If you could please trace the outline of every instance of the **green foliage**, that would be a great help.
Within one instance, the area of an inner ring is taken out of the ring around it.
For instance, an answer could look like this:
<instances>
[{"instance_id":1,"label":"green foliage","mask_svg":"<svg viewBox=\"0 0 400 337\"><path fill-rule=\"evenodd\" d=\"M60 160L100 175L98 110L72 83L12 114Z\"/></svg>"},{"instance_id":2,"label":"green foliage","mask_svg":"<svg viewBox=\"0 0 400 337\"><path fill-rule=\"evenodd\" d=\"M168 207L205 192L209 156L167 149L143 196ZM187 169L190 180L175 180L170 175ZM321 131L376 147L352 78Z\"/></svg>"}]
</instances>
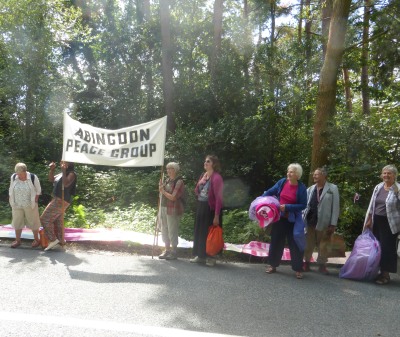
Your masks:
<instances>
[{"instance_id":1,"label":"green foliage","mask_svg":"<svg viewBox=\"0 0 400 337\"><path fill-rule=\"evenodd\" d=\"M116 206L113 211L106 214L106 218L103 224L105 227L114 228L116 227L125 230L129 230L133 231L146 233L150 234L154 233L154 228L156 221L156 209L143 204L132 204L127 207L122 209Z\"/></svg>"},{"instance_id":2,"label":"green foliage","mask_svg":"<svg viewBox=\"0 0 400 337\"><path fill-rule=\"evenodd\" d=\"M185 212L182 217L180 223L179 232L179 236L185 239L185 240L192 241L193 239L194 231L195 217L195 213L193 212Z\"/></svg>"},{"instance_id":3,"label":"green foliage","mask_svg":"<svg viewBox=\"0 0 400 337\"><path fill-rule=\"evenodd\" d=\"M11 209L9 205L5 203L3 204L4 203L0 204L0 224L10 224L11 222Z\"/></svg>"},{"instance_id":4,"label":"green foliage","mask_svg":"<svg viewBox=\"0 0 400 337\"><path fill-rule=\"evenodd\" d=\"M229 211L224 211L223 216L224 241L231 243L247 243L251 241L267 241L268 237L264 229L259 226L258 223L253 221L249 219L248 212L247 210L239 209Z\"/></svg>"},{"instance_id":5,"label":"green foliage","mask_svg":"<svg viewBox=\"0 0 400 337\"><path fill-rule=\"evenodd\" d=\"M250 220L248 216L248 211L244 209L235 209L231 210L223 210L223 230L225 242L240 244L243 243L247 243L251 241L261 241L265 242L270 240L268 231L261 228L258 223ZM185 213L181 219L179 232L179 236L189 241L193 240L194 224L195 213L191 212L189 213Z\"/></svg>"},{"instance_id":6,"label":"green foliage","mask_svg":"<svg viewBox=\"0 0 400 337\"><path fill-rule=\"evenodd\" d=\"M248 223L243 227L244 231L243 232L238 234L237 241L239 243L247 243L253 241L266 242L270 242L271 237L270 236L270 228L265 229L260 227L258 223L253 221Z\"/></svg>"},{"instance_id":7,"label":"green foliage","mask_svg":"<svg viewBox=\"0 0 400 337\"><path fill-rule=\"evenodd\" d=\"M73 214L72 215L67 222L66 220L65 222L65 226L68 227L72 225L71 227L82 228L89 228L86 217L87 211L86 213L85 208L83 205L79 204L80 205L72 205Z\"/></svg>"}]
</instances>

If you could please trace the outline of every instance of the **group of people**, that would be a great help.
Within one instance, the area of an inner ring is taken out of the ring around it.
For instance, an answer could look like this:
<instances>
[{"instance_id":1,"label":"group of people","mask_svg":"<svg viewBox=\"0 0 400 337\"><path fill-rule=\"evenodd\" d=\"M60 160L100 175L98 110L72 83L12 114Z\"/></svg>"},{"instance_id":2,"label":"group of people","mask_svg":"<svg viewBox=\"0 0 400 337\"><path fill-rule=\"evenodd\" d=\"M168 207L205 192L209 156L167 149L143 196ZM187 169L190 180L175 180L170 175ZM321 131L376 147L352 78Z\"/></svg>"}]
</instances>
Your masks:
<instances>
[{"instance_id":1,"label":"group of people","mask_svg":"<svg viewBox=\"0 0 400 337\"><path fill-rule=\"evenodd\" d=\"M303 273L311 271L310 264L315 248L318 253L317 257L318 273L327 274L328 249L339 219L339 191L335 184L328 182L326 168L317 168L313 173L313 185L308 188L300 181L303 173L301 165L294 163L288 166L286 176L264 192L262 196L275 196L280 202L280 219L271 225L271 239L268 256L269 265L266 269L267 274L274 274L280 264L286 242L288 243L291 259L291 265L297 279L303 279ZM379 284L387 284L390 280L390 273L397 273L397 238L400 232L400 184L396 182L398 171L394 165L387 165L382 170L381 177L383 181L375 187L365 219L363 230L371 229L381 245L380 273L375 282ZM206 254L206 243L209 226L222 226L223 186L223 180L220 174L220 162L215 155L207 155L204 164L204 173L200 176L195 189L197 203L194 230L193 257L189 262L206 264L213 267L216 263L216 258ZM182 178L178 176L179 166L176 162L167 164L168 179L164 182L160 182L160 191L162 195L160 219L165 250L158 258L163 259L176 259L176 250L178 242L178 229L183 210L181 199L185 186Z\"/></svg>"},{"instance_id":2,"label":"group of people","mask_svg":"<svg viewBox=\"0 0 400 337\"><path fill-rule=\"evenodd\" d=\"M189 260L192 263L206 264L213 267L216 263L215 256L207 256L206 251L206 244L208 232L210 226L222 226L223 186L223 180L220 174L220 163L218 158L212 154L205 157L204 166L204 171L196 184L195 191L197 202L194 230L193 249L193 258ZM162 238L165 245L165 251L158 257L161 259L171 260L176 259L176 251L178 243L178 232L179 224L183 211L183 196L185 187L182 178L178 175L180 169L179 164L172 162L166 165L168 178L164 182L160 181L159 189L161 196L160 218Z\"/></svg>"},{"instance_id":3,"label":"group of people","mask_svg":"<svg viewBox=\"0 0 400 337\"><path fill-rule=\"evenodd\" d=\"M281 217L279 221L272 224L269 257L270 266L265 271L270 274L275 273L280 263L286 239L289 246L291 257L291 265L298 279L303 278L303 272L310 272L310 263L313 252L316 246L318 250L317 264L319 272L325 274L329 273L326 267L326 263L328 259L328 248L331 236L335 230L339 215L339 194L337 186L327 181L327 171L323 168L317 168L313 174L314 185L306 189L303 183L299 181L302 175L302 167L298 164L289 164L287 172L287 178L283 178L262 194L276 196L280 202ZM388 165L382 168L381 174L382 182L375 187L370 202L365 218L363 230L370 229L379 242L381 247L380 272L375 282L380 285L390 283L390 273L397 273L397 239L400 232L400 184L396 182L398 171L394 165ZM304 250L300 240L295 241L296 227L296 222L303 220L305 227L305 241Z\"/></svg>"},{"instance_id":4,"label":"group of people","mask_svg":"<svg viewBox=\"0 0 400 337\"><path fill-rule=\"evenodd\" d=\"M281 179L272 187L264 192L263 196L275 196L279 199L281 215L279 220L271 225L271 241L269 251L269 264L265 273L274 274L280 264L286 240L289 247L291 259L291 265L297 279L303 279L303 272L310 272L310 262L316 246L318 250L317 264L319 265L318 271L324 274L329 273L326 267L328 259L328 246L331 236L335 230L339 216L339 194L337 186L327 181L327 171L323 168L317 168L313 174L314 185L308 188L300 181L303 171L299 164L293 163L288 166L287 177Z\"/></svg>"},{"instance_id":5,"label":"group of people","mask_svg":"<svg viewBox=\"0 0 400 337\"><path fill-rule=\"evenodd\" d=\"M319 273L327 274L328 246L337 225L339 214L339 194L337 186L327 181L327 171L323 168L317 168L313 174L314 184L308 188L300 181L303 171L301 165L294 163L288 166L286 176L264 192L262 196L274 196L279 200L280 220L271 224L271 242L269 248L267 274L274 274L280 264L286 242L288 243L291 257L291 265L297 279L303 279L303 272L309 272L312 255L316 247L318 252L317 263ZM32 230L34 237L32 248L40 246L39 227L42 226L49 243L45 250L49 250L60 244L64 244L62 224L63 213L71 203L77 179L73 163L61 162L61 174L55 175L56 164L51 162L48 177L53 184L53 197L39 219L38 200L41 190L39 179L35 174L28 172L25 164L19 162L15 167L15 172L11 177L9 192L9 198L12 209L12 225L15 230L15 240L10 247L15 248L21 244L22 229L26 226ZM365 218L364 230L370 229L381 244L380 274L376 280L376 284L387 284L390 280L390 273L397 273L397 238L400 232L400 184L396 182L398 171L394 165L387 165L382 170L381 177L383 181L375 187ZM192 258L189 262L213 266L217 263L215 256L208 256L206 252L207 237L210 226L222 226L223 186L219 159L214 155L207 155L204 162L204 170L195 187L197 203L195 219ZM166 165L168 178L164 181L160 181L159 188L161 198L159 219L165 250L158 258L168 260L177 260L178 233L180 220L184 212L184 201L185 187L183 179L179 174L180 168L178 163L171 162Z\"/></svg>"},{"instance_id":6,"label":"group of people","mask_svg":"<svg viewBox=\"0 0 400 337\"><path fill-rule=\"evenodd\" d=\"M53 196L51 200L40 217L39 216L38 199L42 192L39 178L35 174L28 172L26 164L22 163L17 163L15 167L15 173L11 175L9 191L9 200L12 210L12 225L15 231L15 241L12 242L11 247L16 248L21 245L21 238L22 230L25 226L31 229L33 233L34 239L31 245L33 249L40 246L39 230L42 225L48 244L45 250L50 250L59 244L64 245L62 222L63 220L63 214L70 204L75 190L77 177L75 172L73 163L62 161L60 165L62 173L55 175L56 164L53 161L49 166L48 180L53 183Z\"/></svg>"}]
</instances>

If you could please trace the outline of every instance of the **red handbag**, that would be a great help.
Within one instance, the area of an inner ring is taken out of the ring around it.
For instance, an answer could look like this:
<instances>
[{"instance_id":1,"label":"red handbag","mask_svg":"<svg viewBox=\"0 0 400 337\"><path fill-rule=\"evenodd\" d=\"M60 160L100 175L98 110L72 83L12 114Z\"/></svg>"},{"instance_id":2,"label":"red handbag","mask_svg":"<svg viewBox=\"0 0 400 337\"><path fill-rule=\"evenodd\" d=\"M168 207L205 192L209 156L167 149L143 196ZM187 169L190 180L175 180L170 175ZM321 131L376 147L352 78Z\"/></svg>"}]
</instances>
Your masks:
<instances>
[{"instance_id":1,"label":"red handbag","mask_svg":"<svg viewBox=\"0 0 400 337\"><path fill-rule=\"evenodd\" d=\"M210 256L213 256L219 253L224 247L223 232L221 227L219 226L214 226L214 225L209 227L209 230L206 243L206 254Z\"/></svg>"}]
</instances>

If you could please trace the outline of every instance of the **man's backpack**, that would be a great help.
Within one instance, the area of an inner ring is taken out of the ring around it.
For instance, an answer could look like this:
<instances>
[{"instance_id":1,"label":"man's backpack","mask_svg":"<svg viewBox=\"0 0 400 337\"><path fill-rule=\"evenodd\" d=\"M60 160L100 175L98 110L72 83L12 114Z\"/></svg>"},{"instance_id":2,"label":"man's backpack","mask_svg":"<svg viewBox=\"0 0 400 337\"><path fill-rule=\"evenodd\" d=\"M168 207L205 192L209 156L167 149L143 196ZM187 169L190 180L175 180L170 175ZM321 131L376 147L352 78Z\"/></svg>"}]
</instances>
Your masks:
<instances>
[{"instance_id":1,"label":"man's backpack","mask_svg":"<svg viewBox=\"0 0 400 337\"><path fill-rule=\"evenodd\" d=\"M34 184L35 178L35 174L31 173L30 172L30 176L32 183L33 184ZM13 182L16 178L16 174L15 172L12 176L12 177Z\"/></svg>"}]
</instances>

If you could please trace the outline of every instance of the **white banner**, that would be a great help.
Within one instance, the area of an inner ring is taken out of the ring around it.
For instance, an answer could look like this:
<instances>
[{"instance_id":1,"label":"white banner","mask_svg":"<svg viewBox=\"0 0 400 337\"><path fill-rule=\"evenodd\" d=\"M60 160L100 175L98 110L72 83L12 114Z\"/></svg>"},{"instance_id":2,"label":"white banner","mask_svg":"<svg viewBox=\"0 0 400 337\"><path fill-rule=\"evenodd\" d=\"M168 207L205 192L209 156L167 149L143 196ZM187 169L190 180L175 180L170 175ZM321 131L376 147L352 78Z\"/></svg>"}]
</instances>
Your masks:
<instances>
[{"instance_id":1,"label":"white banner","mask_svg":"<svg viewBox=\"0 0 400 337\"><path fill-rule=\"evenodd\" d=\"M66 113L64 113L63 144L63 160L76 163L125 167L163 166L164 162L165 141L166 137L167 116L147 123L115 130L101 129L87 124L83 124L73 119Z\"/></svg>"}]
</instances>

